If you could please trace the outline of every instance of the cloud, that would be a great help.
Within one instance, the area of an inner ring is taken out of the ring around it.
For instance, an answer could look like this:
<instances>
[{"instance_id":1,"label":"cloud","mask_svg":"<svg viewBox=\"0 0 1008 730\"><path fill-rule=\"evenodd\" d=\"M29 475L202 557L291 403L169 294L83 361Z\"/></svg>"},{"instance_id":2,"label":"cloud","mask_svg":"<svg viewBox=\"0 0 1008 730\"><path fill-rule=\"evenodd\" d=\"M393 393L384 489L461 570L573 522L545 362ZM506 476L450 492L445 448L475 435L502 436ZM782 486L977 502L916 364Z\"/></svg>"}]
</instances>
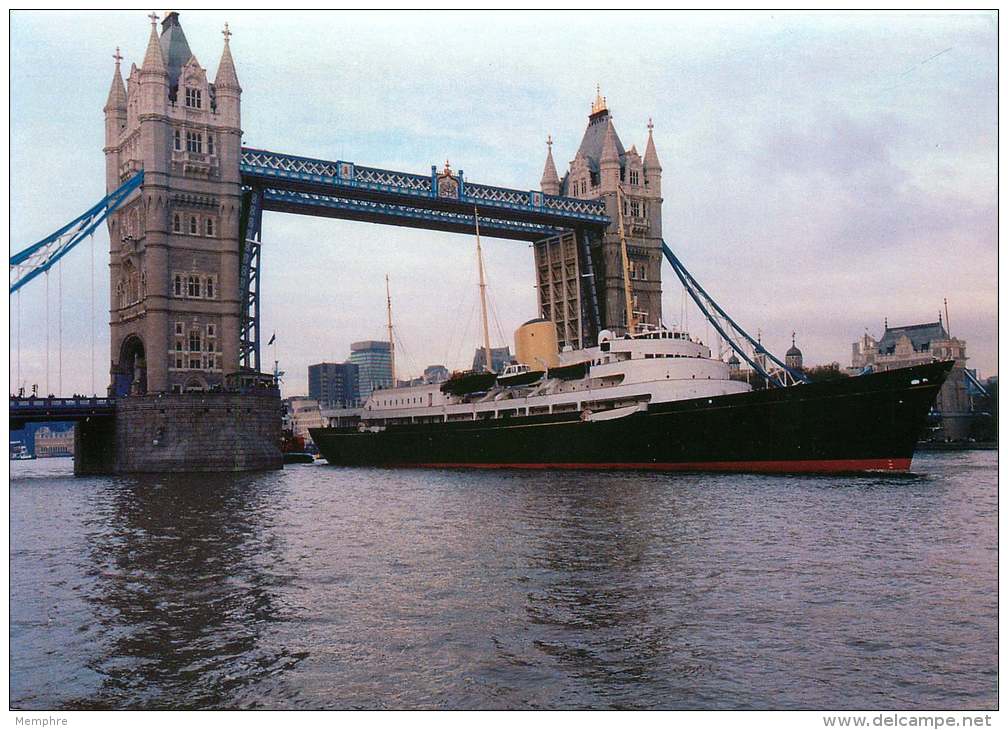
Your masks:
<instances>
[{"instance_id":1,"label":"cloud","mask_svg":"<svg viewBox=\"0 0 1008 730\"><path fill-rule=\"evenodd\" d=\"M996 14L604 13L240 13L183 11L181 23L200 62L216 71L223 21L231 22L233 52L242 87L245 144L420 173L448 158L473 181L525 189L537 187L545 154L545 135L553 134L557 167L564 168L580 140L596 82L601 83L623 141L642 149L650 116L664 170L663 229L686 265L731 314L783 352L795 328L807 362L847 361L851 342L868 326L877 335L884 316L905 323L934 319L943 296L949 296L953 322L984 374L996 372ZM278 331L278 353L290 392L305 391L308 363L347 356L350 341L384 336L384 273L391 274L397 327L417 365L468 361L480 336L467 318L476 295L472 237L269 213L264 221L263 332ZM129 63L141 59L149 28L142 12L88 14L83 37L80 13L14 12L11 19L11 246L36 240L89 207L104 194L102 114L117 44ZM487 267L504 337L536 312L532 255L522 243L485 240ZM69 255L65 268L65 387L89 389L89 265L86 247ZM107 377L107 233L97 234L98 378ZM41 347L42 287L24 293L25 346ZM677 320L681 294L667 266L663 276L666 314Z\"/></svg>"}]
</instances>

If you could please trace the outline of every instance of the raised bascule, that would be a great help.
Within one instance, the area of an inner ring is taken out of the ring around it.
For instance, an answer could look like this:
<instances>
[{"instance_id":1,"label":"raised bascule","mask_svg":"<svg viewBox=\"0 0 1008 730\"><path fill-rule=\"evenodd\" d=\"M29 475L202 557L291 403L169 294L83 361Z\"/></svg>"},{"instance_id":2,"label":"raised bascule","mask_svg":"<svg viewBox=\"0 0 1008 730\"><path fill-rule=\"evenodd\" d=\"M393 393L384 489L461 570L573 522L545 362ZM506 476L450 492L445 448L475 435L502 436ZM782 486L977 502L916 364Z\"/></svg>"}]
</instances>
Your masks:
<instances>
[{"instance_id":1,"label":"raised bascule","mask_svg":"<svg viewBox=\"0 0 1008 730\"><path fill-rule=\"evenodd\" d=\"M661 239L661 170L649 122L644 154L623 147L605 99L597 92L581 144L562 178L557 172L550 138L539 190L519 190L472 182L446 162L420 174L392 171L341 160L332 161L242 146L241 89L225 24L222 54L213 81L191 50L175 11L162 19L151 13L151 30L142 63L132 65L124 81L117 48L113 78L105 107L106 198L70 224L11 258L11 293L51 266L104 221L110 234L110 399L99 412L67 411L67 418L80 419L78 472L212 471L279 468L280 400L271 376L260 371L260 248L265 210L472 234L478 213L482 235L533 242L541 316L556 323L560 345L579 349L594 344L599 331L626 332L628 321L658 324L661 311L661 260L672 255ZM62 400L41 409L19 404L17 421L49 418ZM684 286L688 278L672 258L668 258Z\"/></svg>"}]
</instances>

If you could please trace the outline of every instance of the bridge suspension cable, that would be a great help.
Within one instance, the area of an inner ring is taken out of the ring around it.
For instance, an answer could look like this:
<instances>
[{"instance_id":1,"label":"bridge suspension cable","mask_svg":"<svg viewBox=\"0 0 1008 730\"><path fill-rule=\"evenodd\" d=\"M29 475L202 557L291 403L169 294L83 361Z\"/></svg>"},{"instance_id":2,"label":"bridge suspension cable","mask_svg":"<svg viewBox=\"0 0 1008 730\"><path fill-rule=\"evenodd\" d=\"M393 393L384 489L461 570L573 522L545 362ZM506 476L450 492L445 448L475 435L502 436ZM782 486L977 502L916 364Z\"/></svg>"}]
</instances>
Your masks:
<instances>
[{"instance_id":1,"label":"bridge suspension cable","mask_svg":"<svg viewBox=\"0 0 1008 730\"><path fill-rule=\"evenodd\" d=\"M707 320L736 353L741 358L769 384L779 387L794 384L808 382L804 374L789 367L762 346L761 341L755 340L744 330L722 309L685 268L666 243L662 239L662 251L687 293ZM779 367L783 377L768 372L760 363L760 356L766 357ZM753 356L751 356L740 340L744 340L752 348Z\"/></svg>"},{"instance_id":2,"label":"bridge suspension cable","mask_svg":"<svg viewBox=\"0 0 1008 730\"><path fill-rule=\"evenodd\" d=\"M90 334L91 356L90 360L91 380L91 386L92 394L96 394L95 385L95 340L94 327L95 309L94 280L94 268L95 258L94 237L93 233L89 236L90 240L90 304L91 308L90 325Z\"/></svg>"},{"instance_id":3,"label":"bridge suspension cable","mask_svg":"<svg viewBox=\"0 0 1008 730\"><path fill-rule=\"evenodd\" d=\"M117 189L105 197L97 204L52 234L10 257L10 293L12 294L39 275L46 272L70 250L84 238L92 233L108 216L122 205L130 194L139 188L143 181L143 171L140 171Z\"/></svg>"},{"instance_id":4,"label":"bridge suspension cable","mask_svg":"<svg viewBox=\"0 0 1008 730\"><path fill-rule=\"evenodd\" d=\"M16 367L17 379L15 389L15 393L20 394L22 380L21 373L21 295L19 291L16 298L16 308L17 324L16 328L17 338L17 346Z\"/></svg>"},{"instance_id":5,"label":"bridge suspension cable","mask_svg":"<svg viewBox=\"0 0 1008 730\"><path fill-rule=\"evenodd\" d=\"M58 287L57 291L58 307L58 313L57 317L58 325L58 337L57 341L58 351L58 360L57 393L63 394L62 383L62 306L63 302L62 297L62 260L57 265L57 275Z\"/></svg>"},{"instance_id":6,"label":"bridge suspension cable","mask_svg":"<svg viewBox=\"0 0 1008 730\"><path fill-rule=\"evenodd\" d=\"M45 275L45 327L46 331L45 338L45 389L47 394L51 393L49 377L50 373L50 345L49 296L49 273L47 268L44 273Z\"/></svg>"}]
</instances>

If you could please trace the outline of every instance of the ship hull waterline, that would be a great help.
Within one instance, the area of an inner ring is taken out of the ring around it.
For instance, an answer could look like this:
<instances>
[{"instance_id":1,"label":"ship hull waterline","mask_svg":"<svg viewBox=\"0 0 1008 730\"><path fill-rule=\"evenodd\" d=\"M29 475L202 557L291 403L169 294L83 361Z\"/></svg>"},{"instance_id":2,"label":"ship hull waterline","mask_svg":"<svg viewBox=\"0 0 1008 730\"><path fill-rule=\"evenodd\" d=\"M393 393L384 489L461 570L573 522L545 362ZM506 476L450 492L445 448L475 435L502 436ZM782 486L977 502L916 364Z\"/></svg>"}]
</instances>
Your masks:
<instances>
[{"instance_id":1,"label":"ship hull waterline","mask_svg":"<svg viewBox=\"0 0 1008 730\"><path fill-rule=\"evenodd\" d=\"M906 472L910 468L914 448L926 424L927 415L953 363L937 362L919 366L821 383L649 405L646 411L607 421L584 421L578 412L482 420L390 425L379 433L349 428L311 429L312 437L329 464L348 466L509 469L560 469L808 473Z\"/></svg>"}]
</instances>

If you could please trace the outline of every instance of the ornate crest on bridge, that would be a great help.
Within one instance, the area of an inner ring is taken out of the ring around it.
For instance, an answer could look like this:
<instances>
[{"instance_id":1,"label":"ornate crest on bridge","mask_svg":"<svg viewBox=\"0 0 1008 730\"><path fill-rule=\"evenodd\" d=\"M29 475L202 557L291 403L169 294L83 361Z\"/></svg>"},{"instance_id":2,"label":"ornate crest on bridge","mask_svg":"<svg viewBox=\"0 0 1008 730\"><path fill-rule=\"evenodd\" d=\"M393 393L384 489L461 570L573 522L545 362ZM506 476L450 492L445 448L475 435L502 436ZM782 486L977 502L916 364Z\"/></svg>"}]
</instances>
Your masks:
<instances>
[{"instance_id":1,"label":"ornate crest on bridge","mask_svg":"<svg viewBox=\"0 0 1008 730\"><path fill-rule=\"evenodd\" d=\"M438 197L459 198L459 179L453 175L449 163L447 159L443 171L437 175L437 191Z\"/></svg>"}]
</instances>

